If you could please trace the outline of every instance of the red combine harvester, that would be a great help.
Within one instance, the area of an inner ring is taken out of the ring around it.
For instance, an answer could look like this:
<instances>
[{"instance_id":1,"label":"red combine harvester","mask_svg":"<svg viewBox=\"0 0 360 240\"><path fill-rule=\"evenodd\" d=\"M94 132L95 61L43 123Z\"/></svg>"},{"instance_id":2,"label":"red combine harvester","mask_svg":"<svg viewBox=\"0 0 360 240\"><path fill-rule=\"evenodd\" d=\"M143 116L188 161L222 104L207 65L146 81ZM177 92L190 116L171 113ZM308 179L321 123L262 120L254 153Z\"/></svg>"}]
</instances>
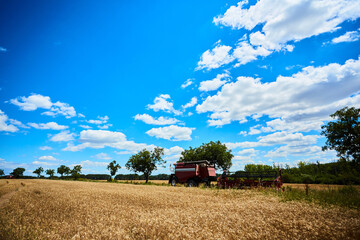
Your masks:
<instances>
[{"instance_id":1,"label":"red combine harvester","mask_svg":"<svg viewBox=\"0 0 360 240\"><path fill-rule=\"evenodd\" d=\"M207 161L203 159L202 161L181 162L175 163L175 173L170 175L169 182L173 187L178 183L186 183L190 187L195 187L199 185L199 183L204 183L209 186L211 181L217 181L215 170L215 166Z\"/></svg>"},{"instance_id":2,"label":"red combine harvester","mask_svg":"<svg viewBox=\"0 0 360 240\"><path fill-rule=\"evenodd\" d=\"M219 188L240 188L263 187L275 187L279 189L282 187L283 181L282 183L281 169L278 171L271 171L255 172L251 172L239 171L233 174L227 173L226 171L217 179L217 184Z\"/></svg>"}]
</instances>

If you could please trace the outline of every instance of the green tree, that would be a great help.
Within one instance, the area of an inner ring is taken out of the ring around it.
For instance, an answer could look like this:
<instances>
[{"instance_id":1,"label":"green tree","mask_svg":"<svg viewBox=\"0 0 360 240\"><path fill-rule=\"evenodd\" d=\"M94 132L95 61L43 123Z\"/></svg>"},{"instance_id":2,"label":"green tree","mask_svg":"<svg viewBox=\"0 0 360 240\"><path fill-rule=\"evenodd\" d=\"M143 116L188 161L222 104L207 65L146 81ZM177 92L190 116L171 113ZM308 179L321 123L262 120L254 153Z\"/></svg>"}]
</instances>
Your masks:
<instances>
[{"instance_id":1,"label":"green tree","mask_svg":"<svg viewBox=\"0 0 360 240\"><path fill-rule=\"evenodd\" d=\"M13 170L14 171L9 174L13 176L16 178L21 177L22 177L24 172L25 172L25 168L17 168Z\"/></svg>"},{"instance_id":2,"label":"green tree","mask_svg":"<svg viewBox=\"0 0 360 240\"><path fill-rule=\"evenodd\" d=\"M79 178L80 176L81 171L82 167L81 165L75 165L77 166L73 166L75 167L70 171L71 175L75 180Z\"/></svg>"},{"instance_id":3,"label":"green tree","mask_svg":"<svg viewBox=\"0 0 360 240\"><path fill-rule=\"evenodd\" d=\"M119 164L118 165L114 159L112 162L111 161L107 167L108 170L110 170L111 180L113 177L116 173L121 167Z\"/></svg>"},{"instance_id":4,"label":"green tree","mask_svg":"<svg viewBox=\"0 0 360 240\"><path fill-rule=\"evenodd\" d=\"M70 168L64 165L61 165L61 166L57 168L57 173L61 175L61 177L62 179L64 174L67 175L70 173Z\"/></svg>"},{"instance_id":5,"label":"green tree","mask_svg":"<svg viewBox=\"0 0 360 240\"><path fill-rule=\"evenodd\" d=\"M353 107L350 108L346 107L339 110L330 116L336 120L329 122L326 125L322 126L322 130L321 134L325 136L327 140L325 144L322 148L323 151L330 149L332 150L336 150L339 157L347 160L351 160L360 163L360 110Z\"/></svg>"},{"instance_id":6,"label":"green tree","mask_svg":"<svg viewBox=\"0 0 360 240\"><path fill-rule=\"evenodd\" d=\"M46 172L47 176L48 174L50 179L51 178L54 176L55 172L55 170L53 169L47 169Z\"/></svg>"},{"instance_id":7,"label":"green tree","mask_svg":"<svg viewBox=\"0 0 360 240\"><path fill-rule=\"evenodd\" d=\"M37 168L37 169L33 171L33 173L38 175L38 179L39 178L41 177L41 173L45 171L44 170L42 167L41 167Z\"/></svg>"},{"instance_id":8,"label":"green tree","mask_svg":"<svg viewBox=\"0 0 360 240\"><path fill-rule=\"evenodd\" d=\"M216 168L219 169L228 170L232 165L232 161L233 155L230 150L228 150L225 144L223 144L219 141L215 142L211 141L209 143L203 144L197 148L191 148L191 146L189 150L184 150L181 154L179 161L185 161L183 162L193 161L206 160L215 165Z\"/></svg>"},{"instance_id":9,"label":"green tree","mask_svg":"<svg viewBox=\"0 0 360 240\"><path fill-rule=\"evenodd\" d=\"M131 156L127 163L125 165L128 170L131 170L135 172L142 172L144 175L147 184L150 175L151 175L152 171L157 170L157 164L164 164L167 162L162 159L162 157L164 154L164 149L159 147L156 147L153 151L149 151L145 149L144 149L137 154Z\"/></svg>"},{"instance_id":10,"label":"green tree","mask_svg":"<svg viewBox=\"0 0 360 240\"><path fill-rule=\"evenodd\" d=\"M0 176L3 176L4 174L4 170L2 169L0 169Z\"/></svg>"}]
</instances>

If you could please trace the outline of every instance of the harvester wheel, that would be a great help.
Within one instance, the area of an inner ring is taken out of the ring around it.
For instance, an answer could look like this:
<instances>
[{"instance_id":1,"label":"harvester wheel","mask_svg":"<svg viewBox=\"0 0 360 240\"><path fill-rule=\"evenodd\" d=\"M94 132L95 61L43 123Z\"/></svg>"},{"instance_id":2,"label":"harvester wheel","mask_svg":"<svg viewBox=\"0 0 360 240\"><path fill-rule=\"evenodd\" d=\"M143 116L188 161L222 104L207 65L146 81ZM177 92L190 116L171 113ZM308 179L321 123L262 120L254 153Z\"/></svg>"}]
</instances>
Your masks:
<instances>
[{"instance_id":1,"label":"harvester wheel","mask_svg":"<svg viewBox=\"0 0 360 240\"><path fill-rule=\"evenodd\" d=\"M177 181L176 178L177 177L173 177L171 181L171 186L176 186Z\"/></svg>"},{"instance_id":2,"label":"harvester wheel","mask_svg":"<svg viewBox=\"0 0 360 240\"><path fill-rule=\"evenodd\" d=\"M197 187L197 183L193 180L189 180L187 184L189 188L190 187Z\"/></svg>"}]
</instances>

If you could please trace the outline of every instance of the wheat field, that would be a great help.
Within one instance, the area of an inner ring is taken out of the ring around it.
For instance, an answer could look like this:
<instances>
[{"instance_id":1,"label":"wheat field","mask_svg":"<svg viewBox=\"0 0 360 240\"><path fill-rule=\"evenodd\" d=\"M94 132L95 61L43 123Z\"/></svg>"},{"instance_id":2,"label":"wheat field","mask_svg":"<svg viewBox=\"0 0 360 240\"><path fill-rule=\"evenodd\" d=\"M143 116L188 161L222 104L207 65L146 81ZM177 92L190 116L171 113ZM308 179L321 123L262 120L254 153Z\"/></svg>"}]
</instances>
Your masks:
<instances>
[{"instance_id":1,"label":"wheat field","mask_svg":"<svg viewBox=\"0 0 360 240\"><path fill-rule=\"evenodd\" d=\"M164 186L121 184L98 182L86 182L43 180L22 180L0 180L0 239L184 239L360 239L360 211L333 207L322 207L301 202L281 202L277 197L250 190L221 190Z\"/></svg>"}]
</instances>

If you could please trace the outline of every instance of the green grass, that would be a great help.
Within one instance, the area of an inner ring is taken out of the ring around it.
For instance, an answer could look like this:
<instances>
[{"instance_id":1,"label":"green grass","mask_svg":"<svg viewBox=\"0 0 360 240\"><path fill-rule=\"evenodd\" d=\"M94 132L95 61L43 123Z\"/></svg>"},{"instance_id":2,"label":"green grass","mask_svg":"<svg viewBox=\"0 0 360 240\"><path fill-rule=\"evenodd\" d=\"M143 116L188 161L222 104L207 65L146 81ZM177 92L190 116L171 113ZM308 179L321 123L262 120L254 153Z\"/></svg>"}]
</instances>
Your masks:
<instances>
[{"instance_id":1,"label":"green grass","mask_svg":"<svg viewBox=\"0 0 360 240\"><path fill-rule=\"evenodd\" d=\"M339 189L335 189L317 190L309 188L307 196L305 189L297 189L289 187L285 187L285 191L282 192L274 190L269 191L273 193L280 197L284 201L304 201L318 204L327 206L332 205L356 209L360 210L360 193L355 187L351 186L346 186Z\"/></svg>"}]
</instances>

